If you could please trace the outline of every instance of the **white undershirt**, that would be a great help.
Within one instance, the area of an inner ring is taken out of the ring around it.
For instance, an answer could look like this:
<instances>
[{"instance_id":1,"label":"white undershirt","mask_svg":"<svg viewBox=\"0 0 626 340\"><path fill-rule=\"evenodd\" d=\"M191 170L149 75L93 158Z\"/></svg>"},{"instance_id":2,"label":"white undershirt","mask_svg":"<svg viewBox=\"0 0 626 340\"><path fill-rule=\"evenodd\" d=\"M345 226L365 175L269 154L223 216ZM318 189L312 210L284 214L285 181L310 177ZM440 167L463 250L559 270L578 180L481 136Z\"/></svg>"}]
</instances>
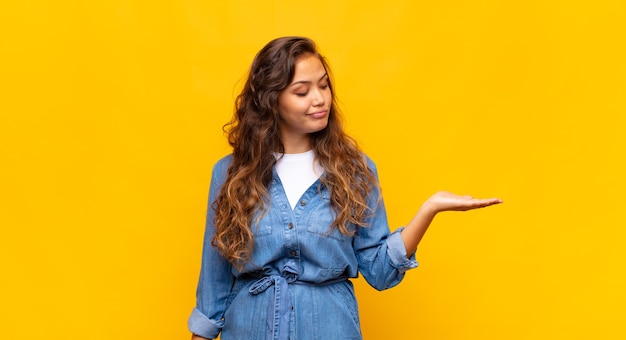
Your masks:
<instances>
[{"instance_id":1,"label":"white undershirt","mask_svg":"<svg viewBox=\"0 0 626 340\"><path fill-rule=\"evenodd\" d=\"M314 151L312 150L303 153L291 154L274 154L277 159L276 169L292 209L294 209L300 198L304 193L323 173L323 169L315 159Z\"/></svg>"}]
</instances>

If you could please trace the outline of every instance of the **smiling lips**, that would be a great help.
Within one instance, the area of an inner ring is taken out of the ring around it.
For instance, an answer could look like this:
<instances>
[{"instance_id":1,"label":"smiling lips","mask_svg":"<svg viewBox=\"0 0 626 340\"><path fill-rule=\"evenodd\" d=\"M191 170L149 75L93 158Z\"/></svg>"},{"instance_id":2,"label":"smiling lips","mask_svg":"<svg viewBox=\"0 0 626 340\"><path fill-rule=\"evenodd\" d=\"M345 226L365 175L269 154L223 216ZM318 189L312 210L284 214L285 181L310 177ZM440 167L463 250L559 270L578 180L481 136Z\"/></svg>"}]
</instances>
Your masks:
<instances>
[{"instance_id":1,"label":"smiling lips","mask_svg":"<svg viewBox=\"0 0 626 340\"><path fill-rule=\"evenodd\" d=\"M327 114L328 110L323 110L319 111L309 114L308 115L314 118L323 118Z\"/></svg>"}]
</instances>

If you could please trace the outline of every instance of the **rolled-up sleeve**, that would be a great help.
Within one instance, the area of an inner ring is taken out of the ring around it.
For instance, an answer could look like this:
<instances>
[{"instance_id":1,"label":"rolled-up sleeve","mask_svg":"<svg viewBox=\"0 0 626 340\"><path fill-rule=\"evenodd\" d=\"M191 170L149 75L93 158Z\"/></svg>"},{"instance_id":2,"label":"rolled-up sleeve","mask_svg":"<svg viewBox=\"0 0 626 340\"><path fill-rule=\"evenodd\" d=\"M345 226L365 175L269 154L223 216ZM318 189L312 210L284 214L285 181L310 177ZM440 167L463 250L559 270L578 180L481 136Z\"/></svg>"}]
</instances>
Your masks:
<instances>
[{"instance_id":1,"label":"rolled-up sleeve","mask_svg":"<svg viewBox=\"0 0 626 340\"><path fill-rule=\"evenodd\" d=\"M419 263L415 262L415 252L408 257L401 234L402 228L390 233L386 212L383 200L379 198L380 192L374 190L368 199L368 203L375 213L367 220L368 226L359 228L354 240L354 247L359 265L359 271L370 285L378 290L388 289L401 282L407 270L417 267ZM368 160L370 167L378 179L377 171L374 163Z\"/></svg>"},{"instance_id":2,"label":"rolled-up sleeve","mask_svg":"<svg viewBox=\"0 0 626 340\"><path fill-rule=\"evenodd\" d=\"M196 297L196 305L188 320L188 328L194 334L209 338L216 338L222 329L223 319L234 278L231 264L223 258L215 247L210 244L215 232L215 227L213 223L214 212L211 206L219 193L219 189L225 177L228 166L228 158L224 158L214 165L209 193L209 200L202 255L202 262Z\"/></svg>"},{"instance_id":3,"label":"rolled-up sleeve","mask_svg":"<svg viewBox=\"0 0 626 340\"><path fill-rule=\"evenodd\" d=\"M401 233L404 227L402 227L393 232L386 240L387 250L388 255L391 262L392 266L402 273L403 273L410 269L417 267L419 265L415 259L415 251L409 258L407 255L405 246L402 238Z\"/></svg>"},{"instance_id":4,"label":"rolled-up sleeve","mask_svg":"<svg viewBox=\"0 0 626 340\"><path fill-rule=\"evenodd\" d=\"M216 338L220 331L223 325L223 321L221 320L217 322L210 319L197 308L194 308L190 317L188 321L188 326L190 331L194 334L202 336L211 339Z\"/></svg>"}]
</instances>

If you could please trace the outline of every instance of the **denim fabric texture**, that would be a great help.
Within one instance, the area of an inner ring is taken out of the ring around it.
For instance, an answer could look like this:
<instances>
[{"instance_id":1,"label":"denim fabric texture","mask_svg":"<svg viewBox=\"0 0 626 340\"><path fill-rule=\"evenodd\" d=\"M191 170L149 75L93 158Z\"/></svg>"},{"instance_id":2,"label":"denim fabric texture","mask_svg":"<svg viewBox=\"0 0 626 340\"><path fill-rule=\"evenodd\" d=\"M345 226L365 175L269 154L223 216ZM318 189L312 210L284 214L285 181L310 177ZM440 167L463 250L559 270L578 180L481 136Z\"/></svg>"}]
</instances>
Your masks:
<instances>
[{"instance_id":1,"label":"denim fabric texture","mask_svg":"<svg viewBox=\"0 0 626 340\"><path fill-rule=\"evenodd\" d=\"M335 229L330 229L334 213L330 205L329 193L319 180L305 191L294 211L290 206L279 178L275 171L269 190L270 198L267 211L252 228L256 240L251 260L240 272L225 260L210 243L215 231L211 206L218 194L232 159L230 155L217 162L213 168L210 190L200 276L197 289L197 303L188 321L189 330L193 333L208 338L215 338L221 333L222 340L243 339L283 340L290 339L306 340L321 339L362 339L356 299L350 278L356 278L359 272L371 286L379 290L390 288L400 283L408 269L418 267L413 253L408 259L400 233L401 228L390 234L385 208L382 199L368 223L369 227L359 227L353 236L345 236ZM378 192L373 192L367 200L373 209L378 199ZM375 164L368 159L369 166L376 173Z\"/></svg>"}]
</instances>

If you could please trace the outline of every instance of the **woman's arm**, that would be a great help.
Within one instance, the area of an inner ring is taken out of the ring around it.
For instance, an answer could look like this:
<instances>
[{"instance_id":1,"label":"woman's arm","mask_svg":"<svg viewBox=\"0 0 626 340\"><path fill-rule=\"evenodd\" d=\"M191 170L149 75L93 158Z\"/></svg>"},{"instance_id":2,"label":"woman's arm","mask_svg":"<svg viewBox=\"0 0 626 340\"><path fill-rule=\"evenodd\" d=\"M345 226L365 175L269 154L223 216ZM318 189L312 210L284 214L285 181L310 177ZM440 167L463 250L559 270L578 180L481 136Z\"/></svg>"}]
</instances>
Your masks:
<instances>
[{"instance_id":1,"label":"woman's arm","mask_svg":"<svg viewBox=\"0 0 626 340\"><path fill-rule=\"evenodd\" d=\"M188 321L189 331L196 337L191 339L206 339L217 338L223 326L223 315L227 307L229 297L233 283L232 265L221 256L218 251L211 243L212 239L215 234L216 229L213 223L215 212L212 208L212 204L216 199L226 174L230 158L222 158L213 168L208 204L199 280L196 293L196 305L191 314Z\"/></svg>"},{"instance_id":2,"label":"woman's arm","mask_svg":"<svg viewBox=\"0 0 626 340\"><path fill-rule=\"evenodd\" d=\"M496 204L502 203L502 200L496 198L482 199L476 199L470 196L461 196L442 191L436 193L425 202L411 221L402 231L401 235L406 249L407 257L414 253L417 247L437 213L445 211L463 211L486 207Z\"/></svg>"},{"instance_id":3,"label":"woman's arm","mask_svg":"<svg viewBox=\"0 0 626 340\"><path fill-rule=\"evenodd\" d=\"M206 338L193 334L192 333L192 337L191 340L209 340L211 339Z\"/></svg>"}]
</instances>

